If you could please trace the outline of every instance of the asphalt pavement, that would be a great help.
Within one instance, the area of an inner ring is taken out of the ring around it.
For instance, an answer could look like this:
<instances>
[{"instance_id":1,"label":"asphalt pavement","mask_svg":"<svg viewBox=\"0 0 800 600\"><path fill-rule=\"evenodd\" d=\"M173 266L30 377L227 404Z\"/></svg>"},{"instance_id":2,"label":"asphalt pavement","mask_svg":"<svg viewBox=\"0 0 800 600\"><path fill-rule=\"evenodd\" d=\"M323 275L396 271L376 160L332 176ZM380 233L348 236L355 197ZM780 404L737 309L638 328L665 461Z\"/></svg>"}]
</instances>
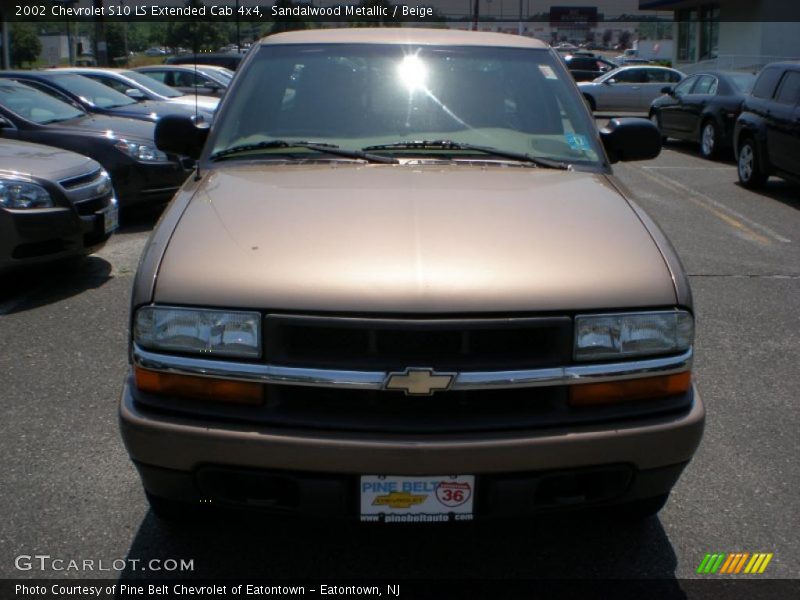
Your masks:
<instances>
[{"instance_id":1,"label":"asphalt pavement","mask_svg":"<svg viewBox=\"0 0 800 600\"><path fill-rule=\"evenodd\" d=\"M137 476L120 441L116 420L118 396L126 369L128 299L138 257L157 215L143 214L127 224L101 252L78 264L0 279L0 454L5 459L0 478L0 577L162 577L166 573L132 568L96 572L16 570L16 556L42 554L65 559L193 559L192 577L463 577L690 578L707 552L774 552L766 577L796 578L800 573L800 500L797 491L800 480L800 358L800 188L772 178L762 194L739 187L732 160L704 161L690 144L672 143L653 161L615 165L616 175L671 238L691 278L697 311L696 379L708 412L704 441L659 517L634 525L588 516L574 516L521 523L488 522L445 527L372 526L269 519L204 522L187 531L161 524L149 511Z\"/></svg>"}]
</instances>

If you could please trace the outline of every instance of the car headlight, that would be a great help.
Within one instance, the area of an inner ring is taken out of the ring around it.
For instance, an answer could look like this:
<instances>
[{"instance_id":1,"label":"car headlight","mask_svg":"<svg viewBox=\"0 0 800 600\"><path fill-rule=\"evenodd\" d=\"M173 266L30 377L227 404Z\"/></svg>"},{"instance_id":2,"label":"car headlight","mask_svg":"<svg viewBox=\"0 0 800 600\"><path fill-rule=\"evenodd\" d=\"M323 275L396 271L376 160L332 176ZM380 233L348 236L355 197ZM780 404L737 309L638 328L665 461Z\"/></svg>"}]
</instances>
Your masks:
<instances>
[{"instance_id":1,"label":"car headlight","mask_svg":"<svg viewBox=\"0 0 800 600\"><path fill-rule=\"evenodd\" d=\"M694 331L693 317L689 312L677 311L668 311L575 316L575 325L574 358L579 361L592 360L621 359L639 356L674 353L688 350L693 345Z\"/></svg>"},{"instance_id":2,"label":"car headlight","mask_svg":"<svg viewBox=\"0 0 800 600\"><path fill-rule=\"evenodd\" d=\"M137 310L134 326L134 341L141 347L156 350L229 357L258 358L261 353L261 318L258 312L245 312L148 306Z\"/></svg>"},{"instance_id":3,"label":"car headlight","mask_svg":"<svg viewBox=\"0 0 800 600\"><path fill-rule=\"evenodd\" d=\"M114 144L121 151L137 160L145 162L168 162L168 158L166 154L157 149L154 145L128 141L123 139Z\"/></svg>"},{"instance_id":4,"label":"car headlight","mask_svg":"<svg viewBox=\"0 0 800 600\"><path fill-rule=\"evenodd\" d=\"M39 185L32 183L10 180L0 179L0 206L5 208L18 209L52 208L56 205L49 193L46 189Z\"/></svg>"}]
</instances>

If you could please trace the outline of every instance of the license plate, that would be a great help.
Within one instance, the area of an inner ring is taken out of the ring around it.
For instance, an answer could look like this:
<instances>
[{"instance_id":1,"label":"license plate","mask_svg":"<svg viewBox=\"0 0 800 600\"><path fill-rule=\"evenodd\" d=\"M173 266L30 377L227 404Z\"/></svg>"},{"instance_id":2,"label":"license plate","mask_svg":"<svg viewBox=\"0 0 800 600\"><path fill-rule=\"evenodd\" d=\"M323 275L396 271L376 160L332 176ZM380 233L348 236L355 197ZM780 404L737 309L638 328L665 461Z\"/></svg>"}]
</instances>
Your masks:
<instances>
[{"instance_id":1,"label":"license plate","mask_svg":"<svg viewBox=\"0 0 800 600\"><path fill-rule=\"evenodd\" d=\"M424 523L472 520L475 489L475 475L410 477L406 476L388 476L368 475L360 477L360 511L361 521L372 522Z\"/></svg>"},{"instance_id":2,"label":"license plate","mask_svg":"<svg viewBox=\"0 0 800 600\"><path fill-rule=\"evenodd\" d=\"M110 233L117 229L119 225L118 208L116 204L112 204L102 211L104 223L104 233Z\"/></svg>"}]
</instances>

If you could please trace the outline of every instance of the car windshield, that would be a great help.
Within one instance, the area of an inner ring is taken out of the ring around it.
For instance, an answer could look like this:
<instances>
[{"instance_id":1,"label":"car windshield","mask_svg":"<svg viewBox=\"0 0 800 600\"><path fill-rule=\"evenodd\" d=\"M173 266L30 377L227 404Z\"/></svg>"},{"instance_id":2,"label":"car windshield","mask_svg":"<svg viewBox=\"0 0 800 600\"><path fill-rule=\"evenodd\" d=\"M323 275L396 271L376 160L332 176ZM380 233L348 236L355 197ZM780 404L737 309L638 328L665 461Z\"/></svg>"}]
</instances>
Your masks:
<instances>
[{"instance_id":1,"label":"car windshield","mask_svg":"<svg viewBox=\"0 0 800 600\"><path fill-rule=\"evenodd\" d=\"M162 83L153 78L139 72L127 70L120 73L123 76L134 81L140 85L164 97L174 98L183 96L183 94L173 88Z\"/></svg>"},{"instance_id":2,"label":"car windshield","mask_svg":"<svg viewBox=\"0 0 800 600\"><path fill-rule=\"evenodd\" d=\"M135 100L101 83L80 75L74 74L64 74L53 77L52 81L58 86L98 108L112 108L136 104Z\"/></svg>"},{"instance_id":3,"label":"car windshield","mask_svg":"<svg viewBox=\"0 0 800 600\"><path fill-rule=\"evenodd\" d=\"M215 78L220 79L228 83L233 79L234 72L226 68L222 67L200 67L197 69L210 76Z\"/></svg>"},{"instance_id":4,"label":"car windshield","mask_svg":"<svg viewBox=\"0 0 800 600\"><path fill-rule=\"evenodd\" d=\"M752 89L756 76L748 73L730 73L728 76L734 87L739 93L749 93Z\"/></svg>"},{"instance_id":5,"label":"car windshield","mask_svg":"<svg viewBox=\"0 0 800 600\"><path fill-rule=\"evenodd\" d=\"M0 105L12 112L29 121L41 124L57 122L82 117L85 113L71 105L30 87L7 80L0 80Z\"/></svg>"},{"instance_id":6,"label":"car windshield","mask_svg":"<svg viewBox=\"0 0 800 600\"><path fill-rule=\"evenodd\" d=\"M212 149L213 155L238 146L256 145L270 140L323 142L352 150L368 148L373 152L398 156L447 154L455 158L467 154L486 158L487 154L465 148L470 145L571 163L597 163L602 155L598 147L596 129L563 66L548 50L487 47L451 47L365 44L343 45L297 45L264 45L254 57L216 128ZM286 153L286 148L274 147L243 155ZM409 144L428 140L448 143Z\"/></svg>"},{"instance_id":7,"label":"car windshield","mask_svg":"<svg viewBox=\"0 0 800 600\"><path fill-rule=\"evenodd\" d=\"M214 67L198 66L197 69L198 72L203 74L222 85L226 86L232 81L232 77L227 76L227 74Z\"/></svg>"}]
</instances>

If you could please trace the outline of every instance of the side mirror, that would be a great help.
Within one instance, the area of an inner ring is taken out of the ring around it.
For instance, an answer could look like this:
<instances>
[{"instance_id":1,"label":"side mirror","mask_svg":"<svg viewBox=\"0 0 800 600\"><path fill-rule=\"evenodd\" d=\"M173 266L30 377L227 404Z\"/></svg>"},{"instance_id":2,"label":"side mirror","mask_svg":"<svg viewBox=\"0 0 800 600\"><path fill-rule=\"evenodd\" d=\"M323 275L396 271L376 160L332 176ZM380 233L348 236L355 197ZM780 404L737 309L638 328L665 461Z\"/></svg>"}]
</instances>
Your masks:
<instances>
[{"instance_id":1,"label":"side mirror","mask_svg":"<svg viewBox=\"0 0 800 600\"><path fill-rule=\"evenodd\" d=\"M611 79L605 79L607 80L603 81L603 84L608 85L610 85L617 82L616 81L614 78L609 78Z\"/></svg>"},{"instance_id":2,"label":"side mirror","mask_svg":"<svg viewBox=\"0 0 800 600\"><path fill-rule=\"evenodd\" d=\"M134 88L130 88L125 91L125 95L129 97L138 101L142 101L146 99L145 94L141 90Z\"/></svg>"},{"instance_id":3,"label":"side mirror","mask_svg":"<svg viewBox=\"0 0 800 600\"><path fill-rule=\"evenodd\" d=\"M661 134L658 129L650 120L641 118L616 118L609 121L605 127L600 130L600 135L610 162L645 160L653 159L659 155L662 145Z\"/></svg>"},{"instance_id":4,"label":"side mirror","mask_svg":"<svg viewBox=\"0 0 800 600\"><path fill-rule=\"evenodd\" d=\"M673 95L674 91L674 90L673 86L666 86L662 88L661 89L661 93L664 94Z\"/></svg>"},{"instance_id":5,"label":"side mirror","mask_svg":"<svg viewBox=\"0 0 800 600\"><path fill-rule=\"evenodd\" d=\"M166 115L156 123L155 132L155 142L158 149L164 152L188 157L197 160L200 156L208 136L209 128L208 124L195 124L191 116L175 115Z\"/></svg>"},{"instance_id":6,"label":"side mirror","mask_svg":"<svg viewBox=\"0 0 800 600\"><path fill-rule=\"evenodd\" d=\"M6 117L2 116L0 116L0 129L11 128L13 128L13 124Z\"/></svg>"}]
</instances>

